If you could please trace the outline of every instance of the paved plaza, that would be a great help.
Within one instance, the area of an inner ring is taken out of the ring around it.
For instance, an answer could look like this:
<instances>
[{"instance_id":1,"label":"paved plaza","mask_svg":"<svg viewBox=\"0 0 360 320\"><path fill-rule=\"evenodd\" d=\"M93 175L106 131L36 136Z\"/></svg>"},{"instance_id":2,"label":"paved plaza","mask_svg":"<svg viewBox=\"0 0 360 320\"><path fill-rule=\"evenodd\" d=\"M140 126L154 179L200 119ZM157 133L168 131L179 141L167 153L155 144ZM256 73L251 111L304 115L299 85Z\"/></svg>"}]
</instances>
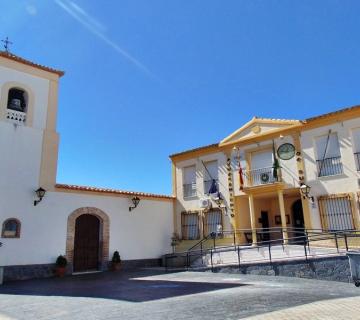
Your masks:
<instances>
[{"instance_id":1,"label":"paved plaza","mask_svg":"<svg viewBox=\"0 0 360 320\"><path fill-rule=\"evenodd\" d=\"M59 278L31 280L7 283L0 287L0 319L12 320L17 319L127 319L240 319L244 318L259 319L360 319L360 290L352 284L305 279L203 272L190 272L168 273L153 269L130 272L85 274L58 279Z\"/></svg>"}]
</instances>

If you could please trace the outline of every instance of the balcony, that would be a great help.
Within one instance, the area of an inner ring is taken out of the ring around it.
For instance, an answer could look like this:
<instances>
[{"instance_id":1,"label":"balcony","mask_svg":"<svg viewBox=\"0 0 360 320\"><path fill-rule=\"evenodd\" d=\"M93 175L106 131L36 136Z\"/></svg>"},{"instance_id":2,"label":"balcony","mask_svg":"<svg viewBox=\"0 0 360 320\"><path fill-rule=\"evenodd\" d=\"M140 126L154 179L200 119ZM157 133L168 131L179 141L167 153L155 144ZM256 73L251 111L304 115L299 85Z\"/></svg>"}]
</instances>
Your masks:
<instances>
[{"instance_id":1,"label":"balcony","mask_svg":"<svg viewBox=\"0 0 360 320\"><path fill-rule=\"evenodd\" d=\"M197 195L196 188L196 183L192 183L188 184L184 184L183 187L183 196L184 198L188 198L195 197Z\"/></svg>"},{"instance_id":2,"label":"balcony","mask_svg":"<svg viewBox=\"0 0 360 320\"><path fill-rule=\"evenodd\" d=\"M279 168L277 171L277 177L274 177L274 169L271 165L271 167L268 167L250 170L245 173L245 187L250 187L255 186L272 184L277 182L281 182L281 171Z\"/></svg>"},{"instance_id":3,"label":"balcony","mask_svg":"<svg viewBox=\"0 0 360 320\"><path fill-rule=\"evenodd\" d=\"M330 176L342 174L343 172L343 166L341 160L341 156L336 157L326 158L322 160L316 160L317 167L318 173L318 177Z\"/></svg>"},{"instance_id":4,"label":"balcony","mask_svg":"<svg viewBox=\"0 0 360 320\"><path fill-rule=\"evenodd\" d=\"M26 113L9 109L7 109L6 118L9 121L19 125L23 125L25 123L26 119Z\"/></svg>"}]
</instances>

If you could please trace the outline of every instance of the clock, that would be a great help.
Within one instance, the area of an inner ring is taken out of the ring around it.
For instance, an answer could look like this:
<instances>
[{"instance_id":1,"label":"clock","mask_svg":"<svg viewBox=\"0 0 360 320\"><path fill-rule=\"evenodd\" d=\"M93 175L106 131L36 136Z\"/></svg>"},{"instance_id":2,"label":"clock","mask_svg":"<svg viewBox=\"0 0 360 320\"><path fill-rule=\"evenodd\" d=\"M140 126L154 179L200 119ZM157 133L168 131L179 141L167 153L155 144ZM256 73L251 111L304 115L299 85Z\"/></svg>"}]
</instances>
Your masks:
<instances>
[{"instance_id":1,"label":"clock","mask_svg":"<svg viewBox=\"0 0 360 320\"><path fill-rule=\"evenodd\" d=\"M296 152L295 149L294 145L290 143L285 143L281 145L280 145L277 150L277 154L281 160L289 160L294 157Z\"/></svg>"}]
</instances>

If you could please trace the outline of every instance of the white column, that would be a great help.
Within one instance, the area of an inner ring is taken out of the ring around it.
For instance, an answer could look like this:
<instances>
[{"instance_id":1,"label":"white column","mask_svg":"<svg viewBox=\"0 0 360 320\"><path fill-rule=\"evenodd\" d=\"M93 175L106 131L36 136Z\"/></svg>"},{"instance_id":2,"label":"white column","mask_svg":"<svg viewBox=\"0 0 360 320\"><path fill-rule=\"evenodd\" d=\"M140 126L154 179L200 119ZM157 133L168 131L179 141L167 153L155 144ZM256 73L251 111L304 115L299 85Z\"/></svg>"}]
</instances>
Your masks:
<instances>
[{"instance_id":1,"label":"white column","mask_svg":"<svg viewBox=\"0 0 360 320\"><path fill-rule=\"evenodd\" d=\"M284 244L287 244L288 242L288 237L286 220L286 216L284 202L283 192L282 190L278 190L278 195L279 205L281 217L281 221L283 230L283 234Z\"/></svg>"},{"instance_id":2,"label":"white column","mask_svg":"<svg viewBox=\"0 0 360 320\"><path fill-rule=\"evenodd\" d=\"M256 226L256 221L254 205L254 200L253 195L249 195L249 204L250 214L250 218L252 233L252 244L253 246L257 245L257 241Z\"/></svg>"}]
</instances>

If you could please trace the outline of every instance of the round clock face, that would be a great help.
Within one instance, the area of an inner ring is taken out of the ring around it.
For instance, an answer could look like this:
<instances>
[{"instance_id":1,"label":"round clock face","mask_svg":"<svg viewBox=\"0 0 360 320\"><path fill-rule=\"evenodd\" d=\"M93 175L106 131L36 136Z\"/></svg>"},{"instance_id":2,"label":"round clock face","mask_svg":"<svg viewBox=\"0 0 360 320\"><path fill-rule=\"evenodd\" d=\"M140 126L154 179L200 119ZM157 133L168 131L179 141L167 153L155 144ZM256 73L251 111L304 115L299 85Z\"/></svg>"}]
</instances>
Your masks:
<instances>
[{"instance_id":1,"label":"round clock face","mask_svg":"<svg viewBox=\"0 0 360 320\"><path fill-rule=\"evenodd\" d=\"M289 143L284 143L278 147L277 153L280 159L284 160L288 160L294 157L295 155L295 146Z\"/></svg>"}]
</instances>

